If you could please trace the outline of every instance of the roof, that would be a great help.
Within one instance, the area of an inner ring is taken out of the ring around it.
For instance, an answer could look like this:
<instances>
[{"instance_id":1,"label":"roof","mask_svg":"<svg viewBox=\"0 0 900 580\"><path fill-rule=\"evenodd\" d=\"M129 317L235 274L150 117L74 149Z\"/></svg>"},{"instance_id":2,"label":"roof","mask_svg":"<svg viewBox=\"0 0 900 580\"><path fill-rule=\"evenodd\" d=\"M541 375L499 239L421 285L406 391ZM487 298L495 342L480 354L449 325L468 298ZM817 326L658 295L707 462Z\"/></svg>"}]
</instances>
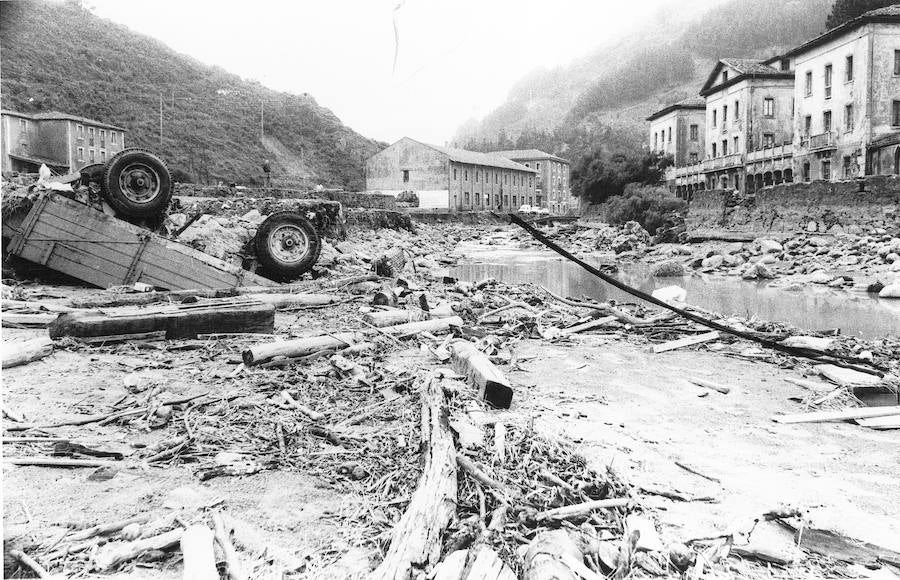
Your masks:
<instances>
[{"instance_id":1,"label":"roof","mask_svg":"<svg viewBox=\"0 0 900 580\"><path fill-rule=\"evenodd\" d=\"M125 128L113 125L108 123L57 111L44 112L40 113L26 113L3 109L0 113L34 120L69 120L81 123L120 131L127 132Z\"/></svg>"},{"instance_id":2,"label":"roof","mask_svg":"<svg viewBox=\"0 0 900 580\"><path fill-rule=\"evenodd\" d=\"M494 151L490 153L498 155L513 160L548 159L568 164L569 161L557 156L535 149L524 149L520 150L514 150Z\"/></svg>"},{"instance_id":3,"label":"roof","mask_svg":"<svg viewBox=\"0 0 900 580\"><path fill-rule=\"evenodd\" d=\"M698 97L690 97L666 106L658 111L655 112L646 118L647 122L661 117L673 111L685 109L688 110L705 110L706 106L705 99Z\"/></svg>"},{"instance_id":4,"label":"roof","mask_svg":"<svg viewBox=\"0 0 900 580\"><path fill-rule=\"evenodd\" d=\"M15 153L8 153L9 157L23 161L39 165L44 164L50 167L69 167L67 162L34 155L23 155Z\"/></svg>"},{"instance_id":5,"label":"roof","mask_svg":"<svg viewBox=\"0 0 900 580\"><path fill-rule=\"evenodd\" d=\"M765 63L772 60L765 61L756 59L724 58L719 60L700 91L700 96L706 96L721 89L732 85L745 79L751 78L794 79L794 71L782 71ZM738 74L724 82L715 84L720 70L725 66L733 68Z\"/></svg>"},{"instance_id":6,"label":"roof","mask_svg":"<svg viewBox=\"0 0 900 580\"><path fill-rule=\"evenodd\" d=\"M827 31L821 35L783 54L782 57L791 57L805 52L830 41L861 26L870 23L900 23L900 4L892 4L892 5L872 10L846 22L843 24Z\"/></svg>"},{"instance_id":7,"label":"roof","mask_svg":"<svg viewBox=\"0 0 900 580\"><path fill-rule=\"evenodd\" d=\"M507 158L494 153L487 153L475 152L462 149L438 146L425 143L406 137L400 140L405 139L433 149L447 155L450 160L461 163L502 168L533 173L537 173L535 170L515 162Z\"/></svg>"}]
</instances>

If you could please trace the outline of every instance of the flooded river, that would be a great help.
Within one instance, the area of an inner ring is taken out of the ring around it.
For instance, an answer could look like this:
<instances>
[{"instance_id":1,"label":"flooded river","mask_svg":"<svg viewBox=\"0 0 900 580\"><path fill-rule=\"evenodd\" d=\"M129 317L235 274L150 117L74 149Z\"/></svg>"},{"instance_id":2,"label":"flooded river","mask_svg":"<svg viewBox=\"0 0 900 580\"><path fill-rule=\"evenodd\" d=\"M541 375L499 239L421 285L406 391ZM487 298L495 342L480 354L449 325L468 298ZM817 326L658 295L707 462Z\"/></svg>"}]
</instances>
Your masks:
<instances>
[{"instance_id":1,"label":"flooded river","mask_svg":"<svg viewBox=\"0 0 900 580\"><path fill-rule=\"evenodd\" d=\"M647 265L625 264L616 276L625 283L649 293L657 288L675 284L686 289L688 303L717 312L745 316L755 315L764 320L786 322L808 330L840 329L842 334L858 336L869 339L900 334L900 300L882 299L865 293L841 291L814 285L805 286L801 291L790 291L779 288L770 281L750 282L723 276L688 276L672 278L653 278ZM613 299L631 302L638 300L608 285L576 265L548 252L527 251L471 245L456 249L465 259L450 272L461 280L475 281L491 276L502 282L518 283L529 282L540 285L565 296L578 297L585 295L601 300Z\"/></svg>"}]
</instances>

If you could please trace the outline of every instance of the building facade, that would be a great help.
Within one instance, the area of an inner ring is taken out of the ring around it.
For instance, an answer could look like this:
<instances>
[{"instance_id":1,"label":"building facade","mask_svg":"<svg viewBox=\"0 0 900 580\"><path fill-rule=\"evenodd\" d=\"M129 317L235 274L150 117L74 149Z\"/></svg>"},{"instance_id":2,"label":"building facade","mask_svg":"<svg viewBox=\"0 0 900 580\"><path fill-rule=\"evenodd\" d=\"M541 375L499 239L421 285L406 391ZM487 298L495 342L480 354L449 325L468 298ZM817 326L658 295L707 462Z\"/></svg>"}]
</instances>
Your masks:
<instances>
[{"instance_id":1,"label":"building facade","mask_svg":"<svg viewBox=\"0 0 900 580\"><path fill-rule=\"evenodd\" d=\"M887 8L871 11L828 32L785 54L791 60L796 72L793 158L797 179L835 181L855 178L861 175L900 173L900 46L900 5L894 5Z\"/></svg>"},{"instance_id":2,"label":"building facade","mask_svg":"<svg viewBox=\"0 0 900 580\"><path fill-rule=\"evenodd\" d=\"M537 171L496 154L475 152L426 144L405 137L368 158L366 165L366 188L369 192L396 195L406 192L415 193L419 200L419 207L425 209L460 211L515 211L522 205L533 205L537 204L536 193Z\"/></svg>"},{"instance_id":3,"label":"building facade","mask_svg":"<svg viewBox=\"0 0 900 580\"><path fill-rule=\"evenodd\" d=\"M705 128L706 103L702 98L689 98L668 106L647 117L649 124L649 146L651 151L673 156L675 168L698 163L704 157L706 133Z\"/></svg>"},{"instance_id":4,"label":"building facade","mask_svg":"<svg viewBox=\"0 0 900 580\"><path fill-rule=\"evenodd\" d=\"M548 209L552 214L561 215L574 212L579 208L577 198L572 196L569 183L570 169L569 161L536 149L497 151L492 153L499 155L537 171L536 179L535 202L531 205Z\"/></svg>"},{"instance_id":5,"label":"building facade","mask_svg":"<svg viewBox=\"0 0 900 580\"><path fill-rule=\"evenodd\" d=\"M58 112L32 114L3 110L0 114L0 139L2 143L2 172L37 172L41 164L45 164L56 172L65 173L77 170L92 163L103 163L124 148L126 132L124 128L94 120Z\"/></svg>"}]
</instances>

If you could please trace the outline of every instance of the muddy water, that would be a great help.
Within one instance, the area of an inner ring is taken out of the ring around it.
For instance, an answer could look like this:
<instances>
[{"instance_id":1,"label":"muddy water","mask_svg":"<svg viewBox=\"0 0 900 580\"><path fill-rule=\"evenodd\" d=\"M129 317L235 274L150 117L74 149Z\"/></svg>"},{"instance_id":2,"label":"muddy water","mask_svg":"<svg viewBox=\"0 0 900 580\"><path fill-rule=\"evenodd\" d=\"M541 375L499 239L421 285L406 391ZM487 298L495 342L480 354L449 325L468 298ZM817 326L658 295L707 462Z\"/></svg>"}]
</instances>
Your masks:
<instances>
[{"instance_id":1,"label":"muddy water","mask_svg":"<svg viewBox=\"0 0 900 580\"><path fill-rule=\"evenodd\" d=\"M842 334L854 335L869 339L900 334L900 300L881 299L865 293L841 291L811 285L800 291L787 291L770 282L750 282L723 276L687 276L676 278L653 278L647 265L624 265L616 276L625 283L649 293L660 287L676 284L687 290L687 302L716 312L746 316L756 315L763 320L787 322L800 328L812 330L840 329ZM529 282L545 286L554 292L573 297L586 295L601 300L613 299L630 302L638 300L611 287L576 265L548 253L476 246L458 248L464 260L450 272L461 280L475 281L491 276L502 282L517 283Z\"/></svg>"}]
</instances>

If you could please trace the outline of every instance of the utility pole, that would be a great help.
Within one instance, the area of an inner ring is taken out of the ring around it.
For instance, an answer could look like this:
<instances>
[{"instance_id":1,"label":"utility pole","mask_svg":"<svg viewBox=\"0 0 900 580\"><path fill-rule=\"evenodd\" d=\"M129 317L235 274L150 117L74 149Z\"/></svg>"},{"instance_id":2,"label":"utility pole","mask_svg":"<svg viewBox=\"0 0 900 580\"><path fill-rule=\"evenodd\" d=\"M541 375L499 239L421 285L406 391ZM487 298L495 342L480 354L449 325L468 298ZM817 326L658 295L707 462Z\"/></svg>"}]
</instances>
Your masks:
<instances>
[{"instance_id":1,"label":"utility pole","mask_svg":"<svg viewBox=\"0 0 900 580\"><path fill-rule=\"evenodd\" d=\"M264 136L264 100L261 99L260 104L260 138L262 143Z\"/></svg>"},{"instance_id":2,"label":"utility pole","mask_svg":"<svg viewBox=\"0 0 900 580\"><path fill-rule=\"evenodd\" d=\"M160 91L159 98L159 130L160 150L162 149L163 139L163 97Z\"/></svg>"}]
</instances>

